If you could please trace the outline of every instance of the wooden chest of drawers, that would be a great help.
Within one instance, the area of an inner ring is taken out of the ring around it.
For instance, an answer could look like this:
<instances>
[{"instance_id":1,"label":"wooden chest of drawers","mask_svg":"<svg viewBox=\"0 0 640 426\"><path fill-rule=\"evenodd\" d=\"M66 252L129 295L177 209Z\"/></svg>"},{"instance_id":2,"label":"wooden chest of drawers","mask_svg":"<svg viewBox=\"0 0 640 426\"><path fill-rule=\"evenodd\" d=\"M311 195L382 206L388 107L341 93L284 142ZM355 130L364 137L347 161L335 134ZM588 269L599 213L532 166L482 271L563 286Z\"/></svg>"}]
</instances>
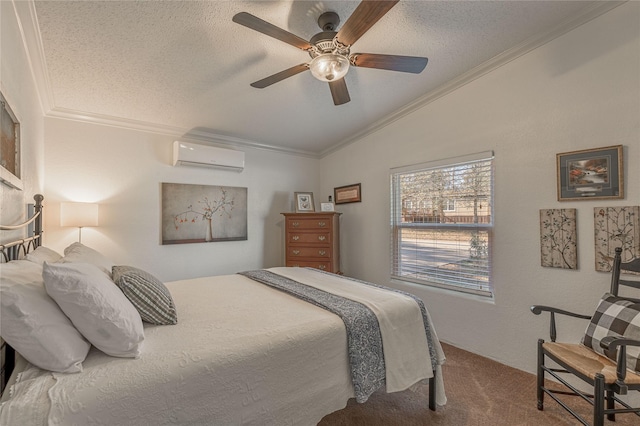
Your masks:
<instances>
[{"instance_id":1,"label":"wooden chest of drawers","mask_svg":"<svg viewBox=\"0 0 640 426\"><path fill-rule=\"evenodd\" d=\"M340 273L339 248L339 212L323 212L321 213L282 213L285 217L285 225L286 267L310 267L333 273Z\"/></svg>"}]
</instances>

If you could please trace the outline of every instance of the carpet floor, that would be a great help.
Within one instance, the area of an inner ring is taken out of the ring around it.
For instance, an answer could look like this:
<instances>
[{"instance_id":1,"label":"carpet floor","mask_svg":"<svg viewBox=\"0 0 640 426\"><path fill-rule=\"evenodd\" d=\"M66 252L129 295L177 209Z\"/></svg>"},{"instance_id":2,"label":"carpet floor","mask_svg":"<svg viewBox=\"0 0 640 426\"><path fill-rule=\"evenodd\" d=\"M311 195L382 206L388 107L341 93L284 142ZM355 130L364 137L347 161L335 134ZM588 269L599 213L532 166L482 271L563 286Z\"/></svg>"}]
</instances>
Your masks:
<instances>
[{"instance_id":1,"label":"carpet floor","mask_svg":"<svg viewBox=\"0 0 640 426\"><path fill-rule=\"evenodd\" d=\"M358 404L353 400L349 401L347 407L324 417L318 426L473 426L516 426L577 425L581 424L547 396L544 411L536 410L536 380L535 376L449 345L442 344L447 359L443 369L444 383L448 401L445 407L440 407L434 412L428 409L428 385L421 385L417 391L408 391L389 394L382 392L375 393L365 404ZM572 407L592 423L591 406L577 397L567 397ZM640 425L640 417L633 414L616 415L616 422L605 421L605 425L617 426Z\"/></svg>"}]
</instances>

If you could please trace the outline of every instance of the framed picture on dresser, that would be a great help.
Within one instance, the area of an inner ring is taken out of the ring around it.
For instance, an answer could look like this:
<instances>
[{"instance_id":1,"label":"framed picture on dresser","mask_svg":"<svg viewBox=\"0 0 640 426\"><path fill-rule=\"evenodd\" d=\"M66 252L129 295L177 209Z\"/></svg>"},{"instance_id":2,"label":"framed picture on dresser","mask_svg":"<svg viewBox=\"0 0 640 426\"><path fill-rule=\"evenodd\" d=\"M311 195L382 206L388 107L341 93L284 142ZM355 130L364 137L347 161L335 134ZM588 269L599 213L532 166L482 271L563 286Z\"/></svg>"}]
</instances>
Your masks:
<instances>
[{"instance_id":1,"label":"framed picture on dresser","mask_svg":"<svg viewBox=\"0 0 640 426\"><path fill-rule=\"evenodd\" d=\"M294 192L295 204L295 210L297 213L308 212L315 212L315 207L313 197L313 192Z\"/></svg>"}]
</instances>

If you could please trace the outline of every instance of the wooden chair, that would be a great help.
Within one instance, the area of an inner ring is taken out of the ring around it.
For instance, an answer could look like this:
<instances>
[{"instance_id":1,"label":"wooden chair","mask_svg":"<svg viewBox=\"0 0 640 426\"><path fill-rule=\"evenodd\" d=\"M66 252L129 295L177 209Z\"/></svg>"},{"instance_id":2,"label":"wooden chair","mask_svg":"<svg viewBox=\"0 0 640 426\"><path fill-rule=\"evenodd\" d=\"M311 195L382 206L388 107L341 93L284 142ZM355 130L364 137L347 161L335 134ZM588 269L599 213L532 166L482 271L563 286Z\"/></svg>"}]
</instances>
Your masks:
<instances>
[{"instance_id":1,"label":"wooden chair","mask_svg":"<svg viewBox=\"0 0 640 426\"><path fill-rule=\"evenodd\" d=\"M619 295L618 291L621 286L627 286L640 290L640 281L628 281L620 280L621 259L621 249L617 248L613 264L610 293L604 295L593 316L583 315L547 306L532 306L531 311L538 316L543 310L550 313L550 342L546 342L542 339L538 339L537 396L538 409L543 410L544 395L548 395L584 425L590 424L557 396L558 394L578 396L593 405L593 426L600 426L604 424L605 414L610 421L615 421L615 414L632 413L640 416L640 407L634 408L617 397L626 394L630 391L640 391L640 363L637 359L640 352L640 300ZM556 341L556 327L555 314L591 320L581 344L560 343ZM567 373L579 378L593 387L593 395L581 391L567 381ZM549 374L565 386L567 390L552 389L545 386L545 373ZM640 262L637 258L634 262L624 264L624 269L640 272ZM545 358L551 359L562 368L550 368L545 365ZM636 371L629 371L627 367Z\"/></svg>"}]
</instances>

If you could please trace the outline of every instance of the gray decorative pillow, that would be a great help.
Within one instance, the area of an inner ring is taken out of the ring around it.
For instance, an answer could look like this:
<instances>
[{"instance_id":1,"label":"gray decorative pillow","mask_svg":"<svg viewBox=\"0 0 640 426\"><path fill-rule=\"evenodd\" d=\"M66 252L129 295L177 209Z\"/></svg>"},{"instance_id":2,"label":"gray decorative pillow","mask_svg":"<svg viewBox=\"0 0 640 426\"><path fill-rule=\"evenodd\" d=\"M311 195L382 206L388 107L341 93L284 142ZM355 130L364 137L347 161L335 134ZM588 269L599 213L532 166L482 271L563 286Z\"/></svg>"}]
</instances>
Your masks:
<instances>
[{"instance_id":1,"label":"gray decorative pillow","mask_svg":"<svg viewBox=\"0 0 640 426\"><path fill-rule=\"evenodd\" d=\"M162 325L171 325L177 323L177 314L174 302L168 289L162 282L150 274L140 269L129 266L113 266L112 271L112 276L113 280L138 311L143 321L153 324Z\"/></svg>"},{"instance_id":2,"label":"gray decorative pillow","mask_svg":"<svg viewBox=\"0 0 640 426\"><path fill-rule=\"evenodd\" d=\"M640 303L636 303L613 295L605 292L587 328L583 341L584 345L591 348L595 351L615 361L616 357L617 351L606 351L600 347L600 341L604 338L608 336L622 337L630 339L640 340ZM640 347L628 346L626 351L627 365L628 369L640 372Z\"/></svg>"}]
</instances>

